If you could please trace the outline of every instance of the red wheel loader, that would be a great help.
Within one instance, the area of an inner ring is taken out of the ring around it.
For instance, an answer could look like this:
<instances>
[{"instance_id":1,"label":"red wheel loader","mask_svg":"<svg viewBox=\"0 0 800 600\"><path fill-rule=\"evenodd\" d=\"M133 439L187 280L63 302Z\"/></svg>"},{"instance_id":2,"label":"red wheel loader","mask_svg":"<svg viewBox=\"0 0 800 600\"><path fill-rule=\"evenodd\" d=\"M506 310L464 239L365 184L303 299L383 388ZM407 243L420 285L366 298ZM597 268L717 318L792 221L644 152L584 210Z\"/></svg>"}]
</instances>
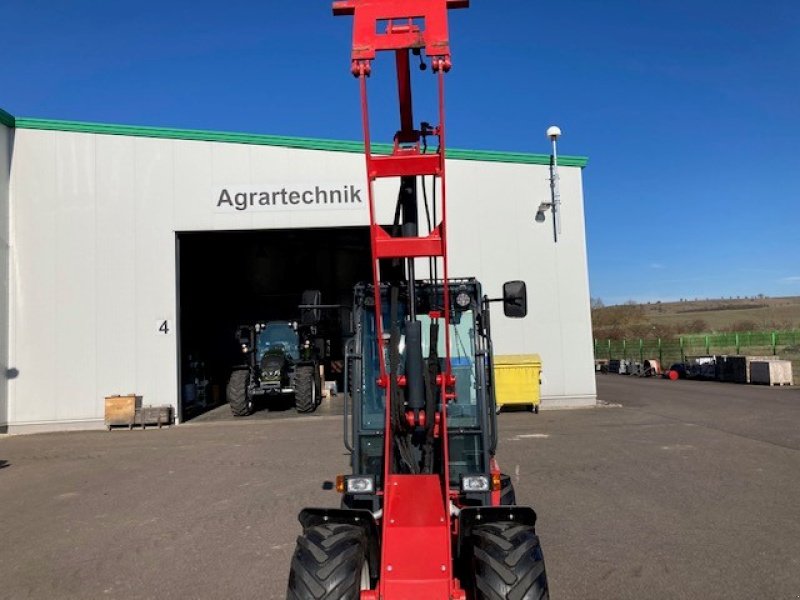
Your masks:
<instances>
[{"instance_id":1,"label":"red wheel loader","mask_svg":"<svg viewBox=\"0 0 800 600\"><path fill-rule=\"evenodd\" d=\"M524 317L527 311L526 286L521 280L505 283L502 298L488 298L476 279L452 279L448 277L444 91L451 60L448 31L448 9L468 8L469 0L344 0L333 3L333 14L353 16L352 72L360 85L369 201L373 280L354 289L353 316L355 334L346 347L344 442L351 455L352 474L337 477L336 488L343 495L340 508L306 508L298 516L303 529L293 556L288 586L288 599L399 600L548 599L548 588L543 555L535 530L536 514L532 508L516 504L511 478L502 474L494 457L498 439L493 380L490 304L502 301L506 317ZM372 154L366 85L378 52L394 54L398 84L400 127L389 155ZM430 68L438 92L438 124L414 124L411 87L411 64L418 61L423 70ZM377 221L379 197L373 192L376 180L384 178L400 179L392 225L382 226Z\"/></svg>"}]
</instances>

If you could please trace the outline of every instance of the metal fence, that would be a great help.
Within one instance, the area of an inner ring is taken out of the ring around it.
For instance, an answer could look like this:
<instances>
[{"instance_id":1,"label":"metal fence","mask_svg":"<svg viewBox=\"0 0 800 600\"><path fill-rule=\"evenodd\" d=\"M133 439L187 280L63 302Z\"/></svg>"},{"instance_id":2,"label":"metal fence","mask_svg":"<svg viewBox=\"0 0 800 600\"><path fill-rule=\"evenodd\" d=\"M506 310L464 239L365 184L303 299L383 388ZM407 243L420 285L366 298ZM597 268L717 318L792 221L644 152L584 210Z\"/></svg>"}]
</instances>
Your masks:
<instances>
[{"instance_id":1,"label":"metal fence","mask_svg":"<svg viewBox=\"0 0 800 600\"><path fill-rule=\"evenodd\" d=\"M594 354L596 359L622 359L643 361L647 359L657 358L662 365L666 366L678 362L684 362L687 357L707 355L730 355L777 356L793 361L796 367L800 361L800 331L775 331L771 332L753 332L704 335L689 335L672 338L644 338L629 340L594 340Z\"/></svg>"}]
</instances>

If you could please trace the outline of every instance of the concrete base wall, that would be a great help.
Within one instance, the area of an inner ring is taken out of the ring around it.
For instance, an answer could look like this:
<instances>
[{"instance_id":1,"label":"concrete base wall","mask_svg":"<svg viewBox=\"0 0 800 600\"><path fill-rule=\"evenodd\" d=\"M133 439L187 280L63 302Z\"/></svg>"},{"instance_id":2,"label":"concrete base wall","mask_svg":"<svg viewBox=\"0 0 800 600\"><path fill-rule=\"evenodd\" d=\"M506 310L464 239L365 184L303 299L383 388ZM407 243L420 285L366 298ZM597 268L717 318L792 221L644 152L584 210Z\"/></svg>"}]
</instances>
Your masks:
<instances>
[{"instance_id":1,"label":"concrete base wall","mask_svg":"<svg viewBox=\"0 0 800 600\"><path fill-rule=\"evenodd\" d=\"M592 408L597 406L597 399L596 395L587 395L583 396L566 396L542 397L541 408L545 410L556 409L587 408Z\"/></svg>"},{"instance_id":2,"label":"concrete base wall","mask_svg":"<svg viewBox=\"0 0 800 600\"><path fill-rule=\"evenodd\" d=\"M104 420L81 420L79 421L56 421L33 423L16 423L7 426L6 431L0 431L0 433L6 433L12 435L42 433L66 431L93 430L100 430L105 429L105 425Z\"/></svg>"}]
</instances>

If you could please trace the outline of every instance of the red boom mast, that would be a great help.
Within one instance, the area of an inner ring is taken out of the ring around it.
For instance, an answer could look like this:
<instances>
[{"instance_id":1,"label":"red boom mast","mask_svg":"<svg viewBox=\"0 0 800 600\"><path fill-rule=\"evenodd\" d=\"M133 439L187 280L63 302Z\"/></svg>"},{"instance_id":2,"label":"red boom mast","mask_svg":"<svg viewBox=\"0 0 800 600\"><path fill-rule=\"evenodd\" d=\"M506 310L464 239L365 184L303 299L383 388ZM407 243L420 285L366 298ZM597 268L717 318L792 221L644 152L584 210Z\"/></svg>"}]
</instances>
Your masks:
<instances>
[{"instance_id":1,"label":"red boom mast","mask_svg":"<svg viewBox=\"0 0 800 600\"><path fill-rule=\"evenodd\" d=\"M452 68L448 29L448 9L468 8L469 0L341 0L333 3L333 14L354 16L351 72L358 78L360 87L368 188L374 297L380 368L379 386L384 389L386 404L384 458L381 570L378 589L362 593L362 598L464 598L464 594L452 571L449 469L446 409L448 401L454 398L455 379L452 374L450 350L450 305L448 279L445 144L444 76ZM409 296L409 319L406 323L406 340L412 339L411 324L415 322L414 282L415 259L426 258L444 278L442 310L429 313L432 320L441 322L445 331L444 371L437 379L442 402L435 414L426 414L424 408L409 401L408 424L416 426L435 423L434 435L442 439L438 473L420 474L398 474L393 467L395 447L389 405L395 385L413 387L413 381L422 381L422 373L407 372L405 376L393 379L387 370L387 353L391 354L383 320L381 284L390 279L388 261L403 264ZM379 51L394 52L399 96L400 127L394 137L393 151L388 155L373 155L371 148L370 125L366 84ZM437 81L439 121L434 127L423 122L418 129L414 127L410 66L411 54L422 56L427 57ZM401 194L397 211L403 215L403 231L390 233L378 223L374 185L378 178L401 177ZM424 236L418 233L416 193L417 178L429 176L440 184L441 219ZM427 153L427 137L438 137L437 152ZM382 264L386 272L382 278Z\"/></svg>"}]
</instances>

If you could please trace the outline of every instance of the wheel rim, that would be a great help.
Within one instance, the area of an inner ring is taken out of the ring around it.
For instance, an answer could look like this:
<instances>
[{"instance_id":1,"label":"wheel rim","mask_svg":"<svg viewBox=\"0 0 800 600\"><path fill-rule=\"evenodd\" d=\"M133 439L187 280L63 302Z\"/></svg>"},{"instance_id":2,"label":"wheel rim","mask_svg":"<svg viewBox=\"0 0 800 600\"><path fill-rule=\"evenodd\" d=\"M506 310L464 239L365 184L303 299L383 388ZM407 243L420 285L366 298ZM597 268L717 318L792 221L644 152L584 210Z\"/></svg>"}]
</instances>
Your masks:
<instances>
[{"instance_id":1,"label":"wheel rim","mask_svg":"<svg viewBox=\"0 0 800 600\"><path fill-rule=\"evenodd\" d=\"M311 389L311 395L312 405L316 405L317 399L317 390L316 381L312 374Z\"/></svg>"}]
</instances>

